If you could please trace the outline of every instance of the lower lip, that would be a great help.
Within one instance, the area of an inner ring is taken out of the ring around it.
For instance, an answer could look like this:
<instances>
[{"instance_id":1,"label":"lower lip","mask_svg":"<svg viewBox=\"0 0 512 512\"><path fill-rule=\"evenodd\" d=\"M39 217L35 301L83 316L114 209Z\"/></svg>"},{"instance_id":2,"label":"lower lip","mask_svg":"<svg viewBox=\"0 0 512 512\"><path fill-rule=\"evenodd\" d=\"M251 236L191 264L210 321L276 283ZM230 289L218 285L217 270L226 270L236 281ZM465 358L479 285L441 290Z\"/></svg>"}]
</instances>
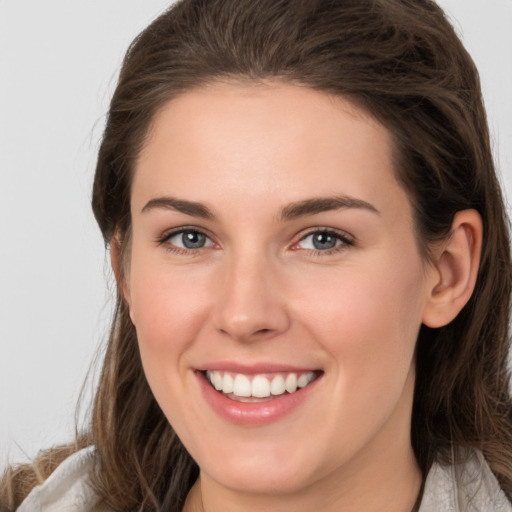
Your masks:
<instances>
[{"instance_id":1,"label":"lower lip","mask_svg":"<svg viewBox=\"0 0 512 512\"><path fill-rule=\"evenodd\" d=\"M316 386L321 377L319 376L307 386L298 390L293 393L276 396L274 399L262 402L239 402L226 397L224 394L215 390L207 381L203 373L197 371L196 375L199 381L202 393L206 400L218 415L229 422L240 425L253 426L260 426L274 423L298 408L309 396Z\"/></svg>"}]
</instances>

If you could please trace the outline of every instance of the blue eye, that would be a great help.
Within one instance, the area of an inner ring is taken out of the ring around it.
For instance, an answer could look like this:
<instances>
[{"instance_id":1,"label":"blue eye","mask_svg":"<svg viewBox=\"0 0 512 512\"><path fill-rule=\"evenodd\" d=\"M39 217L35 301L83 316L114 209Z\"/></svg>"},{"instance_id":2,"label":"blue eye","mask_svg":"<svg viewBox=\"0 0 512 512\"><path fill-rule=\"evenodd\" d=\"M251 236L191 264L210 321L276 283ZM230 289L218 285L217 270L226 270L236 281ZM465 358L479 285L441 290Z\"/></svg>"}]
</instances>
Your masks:
<instances>
[{"instance_id":1,"label":"blue eye","mask_svg":"<svg viewBox=\"0 0 512 512\"><path fill-rule=\"evenodd\" d=\"M344 247L353 245L353 241L346 237L338 233L325 230L317 231L310 233L305 236L298 242L297 246L302 249L318 251L324 251L324 252Z\"/></svg>"},{"instance_id":2,"label":"blue eye","mask_svg":"<svg viewBox=\"0 0 512 512\"><path fill-rule=\"evenodd\" d=\"M177 248L190 250L199 249L212 246L215 244L203 233L199 231L191 229L185 229L174 233L167 237L165 241L171 244Z\"/></svg>"}]
</instances>

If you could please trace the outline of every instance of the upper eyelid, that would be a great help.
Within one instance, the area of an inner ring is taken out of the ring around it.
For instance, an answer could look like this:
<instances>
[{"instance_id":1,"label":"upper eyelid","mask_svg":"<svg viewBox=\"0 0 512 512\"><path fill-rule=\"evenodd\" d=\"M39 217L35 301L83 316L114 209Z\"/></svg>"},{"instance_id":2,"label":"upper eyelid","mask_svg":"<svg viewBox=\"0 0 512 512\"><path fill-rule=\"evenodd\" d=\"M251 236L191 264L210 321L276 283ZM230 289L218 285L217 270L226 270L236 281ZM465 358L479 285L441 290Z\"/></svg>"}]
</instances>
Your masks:
<instances>
[{"instance_id":1,"label":"upper eyelid","mask_svg":"<svg viewBox=\"0 0 512 512\"><path fill-rule=\"evenodd\" d=\"M162 232L156 239L160 241L164 241L176 235L187 231L191 231L200 233L204 235L213 241L213 236L208 230L194 226L180 226L178 227L169 229Z\"/></svg>"},{"instance_id":2,"label":"upper eyelid","mask_svg":"<svg viewBox=\"0 0 512 512\"><path fill-rule=\"evenodd\" d=\"M307 229L298 235L298 241L302 240L308 236L317 233L327 233L335 235L348 240L355 243L355 237L346 231L340 229L327 227L316 227Z\"/></svg>"}]
</instances>

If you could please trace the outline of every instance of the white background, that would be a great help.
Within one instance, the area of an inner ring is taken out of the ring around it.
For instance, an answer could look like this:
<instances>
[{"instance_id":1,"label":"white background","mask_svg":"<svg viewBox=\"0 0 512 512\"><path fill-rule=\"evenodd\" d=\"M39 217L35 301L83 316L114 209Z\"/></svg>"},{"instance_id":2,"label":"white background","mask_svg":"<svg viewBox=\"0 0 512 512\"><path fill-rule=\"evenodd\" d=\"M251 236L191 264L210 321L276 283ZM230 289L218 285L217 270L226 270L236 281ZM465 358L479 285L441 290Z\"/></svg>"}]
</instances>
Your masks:
<instances>
[{"instance_id":1,"label":"white background","mask_svg":"<svg viewBox=\"0 0 512 512\"><path fill-rule=\"evenodd\" d=\"M90 191L99 139L123 54L133 37L169 4L169 0L0 0L0 469L8 460L17 461L34 456L39 449L71 440L74 432L76 401L96 351L105 338L112 304L112 281L101 238L90 209ZM446 8L480 70L498 165L508 197L512 197L512 0L441 0L440 4ZM86 410L95 376L93 371L83 401Z\"/></svg>"}]
</instances>

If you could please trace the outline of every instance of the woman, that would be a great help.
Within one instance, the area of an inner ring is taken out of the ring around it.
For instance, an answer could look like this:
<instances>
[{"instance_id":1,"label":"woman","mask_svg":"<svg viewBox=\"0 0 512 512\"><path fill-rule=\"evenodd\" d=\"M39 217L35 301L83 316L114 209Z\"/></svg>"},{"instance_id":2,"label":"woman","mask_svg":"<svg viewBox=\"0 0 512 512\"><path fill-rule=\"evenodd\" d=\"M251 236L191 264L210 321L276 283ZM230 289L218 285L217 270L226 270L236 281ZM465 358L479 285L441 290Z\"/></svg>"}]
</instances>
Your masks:
<instances>
[{"instance_id":1,"label":"woman","mask_svg":"<svg viewBox=\"0 0 512 512\"><path fill-rule=\"evenodd\" d=\"M129 48L113 98L99 155L93 192L93 210L110 252L118 286L118 302L89 430L74 446L50 451L30 467L6 474L2 499L7 509L30 510L281 510L435 511L452 510L512 510L511 407L506 369L510 283L509 242L502 199L494 170L477 71L440 9L429 0L332 1L324 0L190 0L179 3L149 26Z\"/></svg>"}]
</instances>

